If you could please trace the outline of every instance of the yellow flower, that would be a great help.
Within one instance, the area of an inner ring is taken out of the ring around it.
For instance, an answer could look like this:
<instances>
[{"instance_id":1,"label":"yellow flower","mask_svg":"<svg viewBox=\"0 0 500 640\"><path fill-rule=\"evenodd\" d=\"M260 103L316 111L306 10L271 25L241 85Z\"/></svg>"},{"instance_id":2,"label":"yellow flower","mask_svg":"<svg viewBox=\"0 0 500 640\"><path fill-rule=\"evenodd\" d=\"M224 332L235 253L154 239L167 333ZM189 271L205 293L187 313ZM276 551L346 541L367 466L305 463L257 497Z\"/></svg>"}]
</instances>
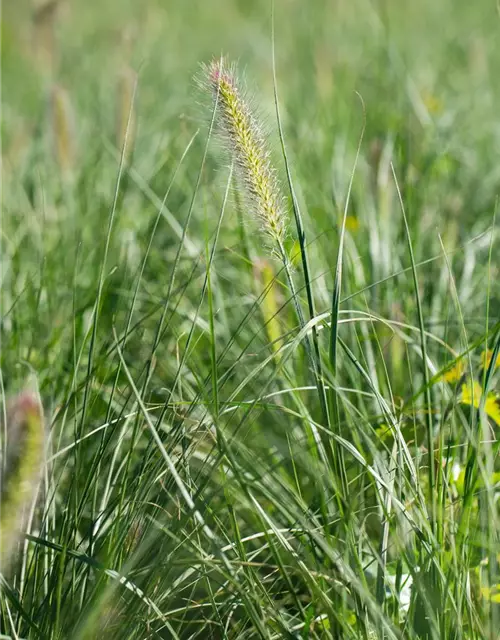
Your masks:
<instances>
[{"instance_id":1,"label":"yellow flower","mask_svg":"<svg viewBox=\"0 0 500 640\"><path fill-rule=\"evenodd\" d=\"M482 389L480 384L476 380L473 383L473 394L469 383L463 384L460 402L467 405L472 405L476 408L480 408L479 407L482 396ZM484 406L485 413L497 424L500 425L500 399L495 394L490 392L487 397Z\"/></svg>"},{"instance_id":2,"label":"yellow flower","mask_svg":"<svg viewBox=\"0 0 500 640\"><path fill-rule=\"evenodd\" d=\"M459 360L440 377L440 381L441 380L451 383L458 382L462 377L465 371L465 366L463 360Z\"/></svg>"},{"instance_id":3,"label":"yellow flower","mask_svg":"<svg viewBox=\"0 0 500 640\"><path fill-rule=\"evenodd\" d=\"M493 603L500 604L500 584L497 584L490 587L481 587L481 593L483 597Z\"/></svg>"},{"instance_id":4,"label":"yellow flower","mask_svg":"<svg viewBox=\"0 0 500 640\"><path fill-rule=\"evenodd\" d=\"M493 351L488 349L488 350L483 351L481 355L481 361L483 369L487 369L489 367L491 360L493 356ZM495 364L494 369L496 369L500 367L500 353L497 357Z\"/></svg>"},{"instance_id":5,"label":"yellow flower","mask_svg":"<svg viewBox=\"0 0 500 640\"><path fill-rule=\"evenodd\" d=\"M381 424L375 431L375 433L379 441L382 442L386 441L392 434L391 430L388 426L387 424Z\"/></svg>"}]
</instances>

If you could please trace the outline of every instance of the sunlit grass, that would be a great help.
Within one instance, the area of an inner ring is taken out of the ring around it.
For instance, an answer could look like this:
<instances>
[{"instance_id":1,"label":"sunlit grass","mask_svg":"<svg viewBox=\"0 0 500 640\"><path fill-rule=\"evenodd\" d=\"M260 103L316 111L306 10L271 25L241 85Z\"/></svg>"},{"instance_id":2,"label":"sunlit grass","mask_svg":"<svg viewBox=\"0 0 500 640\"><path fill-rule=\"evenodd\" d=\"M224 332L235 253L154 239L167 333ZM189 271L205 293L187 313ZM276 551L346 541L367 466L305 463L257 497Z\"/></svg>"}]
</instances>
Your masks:
<instances>
[{"instance_id":1,"label":"sunlit grass","mask_svg":"<svg viewBox=\"0 0 500 640\"><path fill-rule=\"evenodd\" d=\"M31 510L9 540L9 559L2 561L1 638L266 638L497 639L500 610L498 464L500 329L496 239L499 141L496 24L491 8L463 2L383 3L275 2L274 32L268 2L161 3L56 3L45 11L27 2L7 7L3 24L2 176L0 350L2 409L35 379L47 425L42 478L24 486L8 464L9 420L2 420L2 518L17 483ZM223 95L216 81L208 97L197 85L201 63L220 60L221 51L237 62ZM221 139L220 104L245 83L244 108L253 118Z\"/></svg>"}]
</instances>

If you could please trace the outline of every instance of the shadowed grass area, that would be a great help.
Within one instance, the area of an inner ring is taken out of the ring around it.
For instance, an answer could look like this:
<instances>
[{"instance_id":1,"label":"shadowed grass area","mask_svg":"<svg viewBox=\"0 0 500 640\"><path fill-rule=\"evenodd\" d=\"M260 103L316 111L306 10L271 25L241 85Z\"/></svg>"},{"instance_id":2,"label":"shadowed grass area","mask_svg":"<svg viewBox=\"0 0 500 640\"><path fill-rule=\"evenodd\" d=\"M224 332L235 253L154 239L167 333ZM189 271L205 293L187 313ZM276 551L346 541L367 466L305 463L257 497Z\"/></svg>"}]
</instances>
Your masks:
<instances>
[{"instance_id":1,"label":"shadowed grass area","mask_svg":"<svg viewBox=\"0 0 500 640\"><path fill-rule=\"evenodd\" d=\"M1 581L0 636L13 639L174 638L496 639L500 617L499 462L500 295L497 243L499 166L498 13L494 3L365 1L275 0L273 25L271 5L266 1L23 2L2 7L2 207L0 237L0 366L3 413L29 379L36 379L47 427L46 459L29 520ZM212 91L203 91L193 79L223 54L237 65L223 96L218 76L212 76ZM288 223L265 239L266 203L281 203ZM233 118L229 139L221 135L221 118ZM240 92L228 117L233 82ZM1 519L8 510L5 494L2 483ZM256 122L239 117L240 105Z\"/></svg>"}]
</instances>

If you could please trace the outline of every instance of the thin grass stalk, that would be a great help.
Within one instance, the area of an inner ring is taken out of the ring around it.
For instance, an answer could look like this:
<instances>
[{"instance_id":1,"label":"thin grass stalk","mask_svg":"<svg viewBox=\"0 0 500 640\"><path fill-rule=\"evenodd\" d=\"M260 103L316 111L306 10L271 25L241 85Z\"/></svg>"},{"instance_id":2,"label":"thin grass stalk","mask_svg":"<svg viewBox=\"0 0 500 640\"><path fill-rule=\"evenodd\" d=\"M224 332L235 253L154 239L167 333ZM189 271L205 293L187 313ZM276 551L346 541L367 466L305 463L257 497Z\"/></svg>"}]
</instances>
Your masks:
<instances>
[{"instance_id":1,"label":"thin grass stalk","mask_svg":"<svg viewBox=\"0 0 500 640\"><path fill-rule=\"evenodd\" d=\"M329 348L330 362L333 378L336 382L338 373L337 360L337 350L339 330L339 319L342 282L343 256L347 217L355 170L358 161L366 124L364 122L357 149L356 156L348 187L341 228L334 283L333 285L331 315L330 322L330 343ZM334 457L335 465L335 469L340 481L343 490L344 510L347 514L349 510L349 490L344 458L341 449L338 449L337 453ZM329 396L332 410L336 420L337 432L339 432L340 418L340 410L337 393L331 385Z\"/></svg>"},{"instance_id":2,"label":"thin grass stalk","mask_svg":"<svg viewBox=\"0 0 500 640\"><path fill-rule=\"evenodd\" d=\"M429 500L431 507L431 513L430 517L431 529L435 536L436 530L437 508L435 490L435 480L434 457L433 453L434 445L434 439L431 408L431 389L428 369L427 364L427 349L425 325L421 298L412 241L404 204L393 164L391 162L391 168L401 208L410 258L417 310L420 333L420 343L423 365L422 369L425 389L425 396L426 408L425 412L426 422L426 432L429 461L428 466L429 496Z\"/></svg>"},{"instance_id":3,"label":"thin grass stalk","mask_svg":"<svg viewBox=\"0 0 500 640\"><path fill-rule=\"evenodd\" d=\"M117 149L123 152L124 162L127 167L130 164L134 150L137 127L136 100L137 73L128 66L122 69L119 80L117 95L116 137Z\"/></svg>"},{"instance_id":4,"label":"thin grass stalk","mask_svg":"<svg viewBox=\"0 0 500 640\"><path fill-rule=\"evenodd\" d=\"M311 281L306 236L299 205L293 184L288 156L286 149L280 113L278 96L275 53L274 6L274 1L272 7L272 53L273 83L275 107L280 143L286 171L288 185L292 199L292 205L299 244L302 265L310 320L316 318L316 313ZM312 337L314 360L311 364L314 374L325 425L331 428L326 389L322 369L317 326L313 323L312 332Z\"/></svg>"},{"instance_id":5,"label":"thin grass stalk","mask_svg":"<svg viewBox=\"0 0 500 640\"><path fill-rule=\"evenodd\" d=\"M238 85L235 68L228 65L222 57L204 69L205 75L219 110L219 127L225 144L232 150L237 171L245 188L247 199L253 210L256 218L261 224L263 232L272 242L271 250L275 253L283 265L300 328L304 328L306 323L292 276L292 266L284 244L287 228L287 217L283 208L283 199L280 192L275 170L270 161L264 138L254 117ZM312 367L320 397L320 401L324 420L328 425L328 414L324 387L318 369L318 360L314 354L314 348L311 344L309 335L305 335L304 347ZM318 433L315 438L321 450L325 450Z\"/></svg>"},{"instance_id":6,"label":"thin grass stalk","mask_svg":"<svg viewBox=\"0 0 500 640\"><path fill-rule=\"evenodd\" d=\"M124 371L142 414L154 440L160 452L188 510L203 532L207 540L212 546L215 556L221 561L243 601L254 619L260 637L266 639L268 634L261 619L258 615L251 600L245 590L241 588L236 574L226 554L222 551L223 546L217 536L208 524L200 511L197 507L186 485L180 476L174 463L167 452L155 426L152 421L132 377L120 348L118 338L114 333L115 345Z\"/></svg>"},{"instance_id":7,"label":"thin grass stalk","mask_svg":"<svg viewBox=\"0 0 500 640\"><path fill-rule=\"evenodd\" d=\"M500 529L498 520L498 516L495 504L495 491L489 479L486 484L487 493L484 520L486 531L486 552L488 559L488 585L491 590L498 580L499 559L495 548L498 543ZM491 228L491 236L488 259L488 280L486 296L486 311L485 328L486 332L485 345L485 353L488 353L488 329L490 314L491 276L491 268L498 206L499 202L497 197L494 210ZM493 640L498 626L500 615L497 606L490 602L489 607L490 638ZM486 474L488 479L492 477L494 470L494 452L490 444L485 443L489 439L485 437L484 449L486 458ZM482 385L484 398L487 398L486 367L484 367ZM492 356L490 363L494 362Z\"/></svg>"}]
</instances>

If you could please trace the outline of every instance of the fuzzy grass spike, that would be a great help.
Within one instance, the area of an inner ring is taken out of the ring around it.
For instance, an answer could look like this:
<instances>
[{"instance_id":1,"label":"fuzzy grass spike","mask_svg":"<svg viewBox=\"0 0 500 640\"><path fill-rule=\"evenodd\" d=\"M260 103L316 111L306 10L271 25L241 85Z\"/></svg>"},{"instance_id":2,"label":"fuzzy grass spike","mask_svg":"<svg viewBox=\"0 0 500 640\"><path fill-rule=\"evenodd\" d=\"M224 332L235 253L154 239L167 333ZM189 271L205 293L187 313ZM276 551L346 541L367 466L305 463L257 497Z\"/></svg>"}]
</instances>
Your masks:
<instances>
[{"instance_id":1,"label":"fuzzy grass spike","mask_svg":"<svg viewBox=\"0 0 500 640\"><path fill-rule=\"evenodd\" d=\"M51 102L52 130L55 158L60 169L62 175L66 177L70 176L75 166L76 146L76 140L74 116L71 101L68 93L64 88L57 84L52 87Z\"/></svg>"},{"instance_id":2,"label":"fuzzy grass spike","mask_svg":"<svg viewBox=\"0 0 500 640\"><path fill-rule=\"evenodd\" d=\"M8 405L6 417L5 439L2 445L2 480L0 504L0 570L2 574L13 563L15 550L26 518L26 513L36 494L44 459L45 441L45 432L42 408L38 397L30 392L22 392Z\"/></svg>"},{"instance_id":3,"label":"fuzzy grass spike","mask_svg":"<svg viewBox=\"0 0 500 640\"><path fill-rule=\"evenodd\" d=\"M237 79L235 67L228 65L224 58L212 62L206 69L206 73L213 97L217 104L220 130L225 144L232 151L239 175L244 185L249 200L265 232L278 246L282 248L286 233L287 221L283 205L283 201L275 171L271 164L263 135L241 87Z\"/></svg>"}]
</instances>

